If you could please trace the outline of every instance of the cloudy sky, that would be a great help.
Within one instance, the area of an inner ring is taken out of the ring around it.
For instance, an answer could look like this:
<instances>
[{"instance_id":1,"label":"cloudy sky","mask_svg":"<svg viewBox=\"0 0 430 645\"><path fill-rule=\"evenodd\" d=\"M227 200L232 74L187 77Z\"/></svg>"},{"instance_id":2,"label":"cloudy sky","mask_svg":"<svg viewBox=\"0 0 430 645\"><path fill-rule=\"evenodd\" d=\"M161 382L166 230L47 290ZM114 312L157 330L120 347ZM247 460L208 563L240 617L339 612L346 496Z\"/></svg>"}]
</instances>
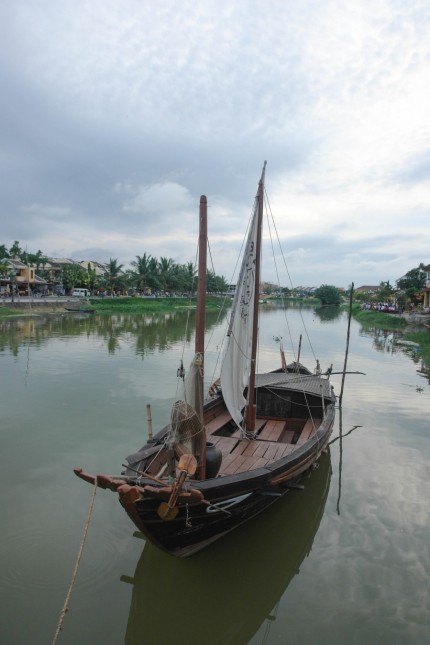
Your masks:
<instances>
[{"instance_id":1,"label":"cloudy sky","mask_svg":"<svg viewBox=\"0 0 430 645\"><path fill-rule=\"evenodd\" d=\"M127 266L137 255L168 256L179 262L194 261L199 196L206 193L209 203L209 234L215 272L231 279L263 163L267 159L266 187L293 284L349 286L393 281L421 262L429 263L430 129L430 3L426 0L272 0L266 3L242 0L2 0L0 11L0 225L0 243L10 247L16 239L28 251L78 259L117 260ZM273 270L265 265L262 279L274 280Z\"/></svg>"}]
</instances>

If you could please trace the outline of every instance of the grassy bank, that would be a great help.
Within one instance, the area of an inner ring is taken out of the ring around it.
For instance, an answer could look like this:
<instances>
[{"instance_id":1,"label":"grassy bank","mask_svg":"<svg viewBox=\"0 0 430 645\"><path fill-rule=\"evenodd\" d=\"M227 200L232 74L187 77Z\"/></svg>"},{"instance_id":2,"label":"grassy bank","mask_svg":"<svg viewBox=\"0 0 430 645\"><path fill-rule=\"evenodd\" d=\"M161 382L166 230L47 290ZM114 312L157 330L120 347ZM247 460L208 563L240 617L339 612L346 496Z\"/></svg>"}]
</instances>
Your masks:
<instances>
[{"instance_id":1,"label":"grassy bank","mask_svg":"<svg viewBox=\"0 0 430 645\"><path fill-rule=\"evenodd\" d=\"M107 297L102 299L98 298L90 299L91 306L99 313L123 313L156 312L171 311L172 309L196 307L196 299L187 297L181 298L170 297L166 298L141 298L129 297L111 298ZM209 297L206 303L206 309L219 309L223 302L223 298Z\"/></svg>"},{"instance_id":2,"label":"grassy bank","mask_svg":"<svg viewBox=\"0 0 430 645\"><path fill-rule=\"evenodd\" d=\"M413 341L419 344L420 352L423 359L427 366L430 367L430 333L427 329L424 331L420 331L416 332L406 333L404 335L405 340Z\"/></svg>"},{"instance_id":3,"label":"grassy bank","mask_svg":"<svg viewBox=\"0 0 430 645\"><path fill-rule=\"evenodd\" d=\"M17 309L9 307L0 307L0 317L4 317L17 316L22 315L22 309L21 311Z\"/></svg>"},{"instance_id":4,"label":"grassy bank","mask_svg":"<svg viewBox=\"0 0 430 645\"><path fill-rule=\"evenodd\" d=\"M352 314L355 319L369 326L374 326L389 330L401 330L407 327L407 321L403 318L395 316L396 315L376 311L362 310L359 305L353 303Z\"/></svg>"},{"instance_id":5,"label":"grassy bank","mask_svg":"<svg viewBox=\"0 0 430 645\"><path fill-rule=\"evenodd\" d=\"M430 332L426 327L421 331L407 332L408 323L405 318L399 318L395 317L391 314L361 310L359 305L353 305L353 317L365 325L377 327L389 330L404 330L403 339L418 343L421 355L426 365L430 367Z\"/></svg>"}]
</instances>

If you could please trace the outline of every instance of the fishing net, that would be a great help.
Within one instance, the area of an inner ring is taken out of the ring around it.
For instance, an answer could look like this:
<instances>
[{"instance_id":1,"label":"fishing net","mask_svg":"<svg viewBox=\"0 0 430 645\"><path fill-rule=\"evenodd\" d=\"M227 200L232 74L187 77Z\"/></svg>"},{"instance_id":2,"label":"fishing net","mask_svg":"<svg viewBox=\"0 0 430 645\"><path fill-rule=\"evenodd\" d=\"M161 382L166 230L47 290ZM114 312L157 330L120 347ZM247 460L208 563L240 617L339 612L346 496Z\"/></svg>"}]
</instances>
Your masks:
<instances>
[{"instance_id":1,"label":"fishing net","mask_svg":"<svg viewBox=\"0 0 430 645\"><path fill-rule=\"evenodd\" d=\"M192 452L192 439L201 432L203 429L202 423L193 407L185 401L179 400L173 404L171 415L171 427L173 443L176 444L181 444L188 449L189 452Z\"/></svg>"}]
</instances>

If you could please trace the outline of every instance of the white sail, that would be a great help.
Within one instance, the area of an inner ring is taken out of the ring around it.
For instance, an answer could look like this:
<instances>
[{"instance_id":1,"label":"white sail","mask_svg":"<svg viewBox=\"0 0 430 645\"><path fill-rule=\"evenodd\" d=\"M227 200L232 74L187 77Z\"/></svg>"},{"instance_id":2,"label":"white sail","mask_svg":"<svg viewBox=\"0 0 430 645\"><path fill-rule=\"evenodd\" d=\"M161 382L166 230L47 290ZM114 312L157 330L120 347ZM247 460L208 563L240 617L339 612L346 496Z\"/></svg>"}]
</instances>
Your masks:
<instances>
[{"instance_id":1,"label":"white sail","mask_svg":"<svg viewBox=\"0 0 430 645\"><path fill-rule=\"evenodd\" d=\"M251 362L251 353L253 329L253 317L254 299L259 296L255 292L255 281L257 237L258 231L258 201L256 198L252 221L249 231L240 274L234 298L228 336L228 342L221 369L221 386L224 400L228 410L237 425L242 425L243 411L246 401L243 395L243 391L248 384Z\"/></svg>"}]
</instances>

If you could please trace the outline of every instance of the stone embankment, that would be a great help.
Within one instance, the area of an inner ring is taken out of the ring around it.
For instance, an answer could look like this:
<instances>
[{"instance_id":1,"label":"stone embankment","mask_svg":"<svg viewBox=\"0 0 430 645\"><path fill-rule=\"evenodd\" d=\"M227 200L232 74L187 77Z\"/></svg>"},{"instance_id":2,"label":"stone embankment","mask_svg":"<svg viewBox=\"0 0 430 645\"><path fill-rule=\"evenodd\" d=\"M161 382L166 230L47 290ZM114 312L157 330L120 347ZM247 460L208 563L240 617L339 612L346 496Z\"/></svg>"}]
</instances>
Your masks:
<instances>
[{"instance_id":1,"label":"stone embankment","mask_svg":"<svg viewBox=\"0 0 430 645\"><path fill-rule=\"evenodd\" d=\"M405 319L408 324L415 325L426 325L430 324L430 314L426 314L415 312L406 312L398 316Z\"/></svg>"},{"instance_id":2,"label":"stone embankment","mask_svg":"<svg viewBox=\"0 0 430 645\"><path fill-rule=\"evenodd\" d=\"M71 301L64 299L66 300L58 300L16 301L12 303L11 301L0 301L0 313L2 308L12 309L17 313L21 313L24 315L34 315L50 313L60 313L66 311L66 307L71 306L76 306L76 301Z\"/></svg>"}]
</instances>

